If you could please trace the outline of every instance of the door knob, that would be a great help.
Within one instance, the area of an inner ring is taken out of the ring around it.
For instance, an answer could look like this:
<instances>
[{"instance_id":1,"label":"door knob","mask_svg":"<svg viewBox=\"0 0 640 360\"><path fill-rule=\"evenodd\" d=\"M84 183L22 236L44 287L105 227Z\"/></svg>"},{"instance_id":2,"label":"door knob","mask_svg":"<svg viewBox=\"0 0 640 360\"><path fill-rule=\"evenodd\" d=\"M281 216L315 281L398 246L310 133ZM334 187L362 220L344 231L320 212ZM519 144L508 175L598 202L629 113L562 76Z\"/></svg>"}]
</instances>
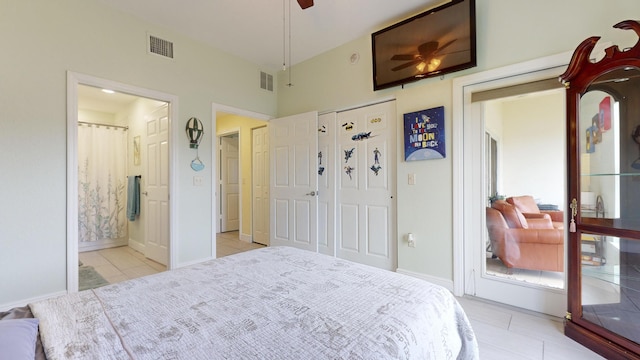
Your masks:
<instances>
[{"instance_id":1,"label":"door knob","mask_svg":"<svg viewBox=\"0 0 640 360\"><path fill-rule=\"evenodd\" d=\"M147 196L149 194L147 193L149 192L146 191L142 192L142 194L143 195Z\"/></svg>"},{"instance_id":2,"label":"door knob","mask_svg":"<svg viewBox=\"0 0 640 360\"><path fill-rule=\"evenodd\" d=\"M314 191L311 192L306 194L306 195L311 196L315 196L316 194L316 192Z\"/></svg>"}]
</instances>

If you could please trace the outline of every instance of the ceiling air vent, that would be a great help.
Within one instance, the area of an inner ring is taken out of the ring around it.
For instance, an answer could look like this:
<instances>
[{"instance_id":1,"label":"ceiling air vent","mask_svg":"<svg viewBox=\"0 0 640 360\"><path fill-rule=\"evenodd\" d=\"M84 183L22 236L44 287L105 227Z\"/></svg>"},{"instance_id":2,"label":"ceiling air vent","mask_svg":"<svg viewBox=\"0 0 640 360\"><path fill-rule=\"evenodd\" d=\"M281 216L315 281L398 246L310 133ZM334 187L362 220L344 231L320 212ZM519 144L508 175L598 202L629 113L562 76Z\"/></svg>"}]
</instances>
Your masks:
<instances>
[{"instance_id":1,"label":"ceiling air vent","mask_svg":"<svg viewBox=\"0 0 640 360\"><path fill-rule=\"evenodd\" d=\"M148 52L173 59L174 56L173 51L173 43L169 41L162 39L152 35L148 35Z\"/></svg>"},{"instance_id":2,"label":"ceiling air vent","mask_svg":"<svg viewBox=\"0 0 640 360\"><path fill-rule=\"evenodd\" d=\"M264 89L269 91L273 91L273 75L260 71L260 85L261 89Z\"/></svg>"}]
</instances>

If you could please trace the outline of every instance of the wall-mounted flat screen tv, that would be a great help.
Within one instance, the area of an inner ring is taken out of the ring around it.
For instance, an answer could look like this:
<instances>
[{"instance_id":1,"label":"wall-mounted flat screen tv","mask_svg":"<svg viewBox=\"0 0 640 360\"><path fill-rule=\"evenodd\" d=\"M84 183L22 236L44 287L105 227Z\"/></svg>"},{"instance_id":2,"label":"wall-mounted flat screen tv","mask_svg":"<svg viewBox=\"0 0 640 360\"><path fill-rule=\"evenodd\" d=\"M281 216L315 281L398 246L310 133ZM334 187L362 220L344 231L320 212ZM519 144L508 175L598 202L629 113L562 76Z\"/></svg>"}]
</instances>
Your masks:
<instances>
[{"instance_id":1,"label":"wall-mounted flat screen tv","mask_svg":"<svg viewBox=\"0 0 640 360\"><path fill-rule=\"evenodd\" d=\"M476 33L475 0L454 0L436 8L431 9L372 34L373 83L374 91L400 85L428 77L438 76L476 66Z\"/></svg>"}]
</instances>

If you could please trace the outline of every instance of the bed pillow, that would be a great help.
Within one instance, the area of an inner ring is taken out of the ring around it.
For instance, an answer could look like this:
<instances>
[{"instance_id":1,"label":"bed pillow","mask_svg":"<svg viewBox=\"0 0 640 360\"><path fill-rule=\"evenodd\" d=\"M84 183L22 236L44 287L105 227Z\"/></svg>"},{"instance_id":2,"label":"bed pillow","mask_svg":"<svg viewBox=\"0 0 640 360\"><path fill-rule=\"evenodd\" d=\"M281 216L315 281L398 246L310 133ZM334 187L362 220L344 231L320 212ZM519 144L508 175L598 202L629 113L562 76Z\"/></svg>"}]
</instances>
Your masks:
<instances>
[{"instance_id":1,"label":"bed pillow","mask_svg":"<svg viewBox=\"0 0 640 360\"><path fill-rule=\"evenodd\" d=\"M35 356L35 351L38 328L39 320L34 318L26 318L24 319L12 319L0 321L0 350L0 360L17 360L26 359L33 360Z\"/></svg>"}]
</instances>

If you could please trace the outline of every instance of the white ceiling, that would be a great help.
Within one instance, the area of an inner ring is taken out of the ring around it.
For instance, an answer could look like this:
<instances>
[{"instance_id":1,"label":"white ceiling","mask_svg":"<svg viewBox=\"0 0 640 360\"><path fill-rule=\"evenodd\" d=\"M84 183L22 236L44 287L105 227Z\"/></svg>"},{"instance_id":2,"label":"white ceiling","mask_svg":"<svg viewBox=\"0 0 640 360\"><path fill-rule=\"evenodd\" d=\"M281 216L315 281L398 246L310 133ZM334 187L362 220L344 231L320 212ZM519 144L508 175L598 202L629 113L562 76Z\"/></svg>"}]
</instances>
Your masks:
<instances>
[{"instance_id":1,"label":"white ceiling","mask_svg":"<svg viewBox=\"0 0 640 360\"><path fill-rule=\"evenodd\" d=\"M282 68L284 58L289 66L289 55L287 51L283 57L283 40L289 38L283 32L291 18L291 64L296 64L348 42L370 34L387 26L444 2L443 0L314 0L314 6L303 11L294 0L173 0L99 0L106 5L175 31L252 62L266 70L276 71ZM283 20L283 15L290 7L292 16ZM176 54L179 54L179 42L175 47Z\"/></svg>"}]
</instances>

